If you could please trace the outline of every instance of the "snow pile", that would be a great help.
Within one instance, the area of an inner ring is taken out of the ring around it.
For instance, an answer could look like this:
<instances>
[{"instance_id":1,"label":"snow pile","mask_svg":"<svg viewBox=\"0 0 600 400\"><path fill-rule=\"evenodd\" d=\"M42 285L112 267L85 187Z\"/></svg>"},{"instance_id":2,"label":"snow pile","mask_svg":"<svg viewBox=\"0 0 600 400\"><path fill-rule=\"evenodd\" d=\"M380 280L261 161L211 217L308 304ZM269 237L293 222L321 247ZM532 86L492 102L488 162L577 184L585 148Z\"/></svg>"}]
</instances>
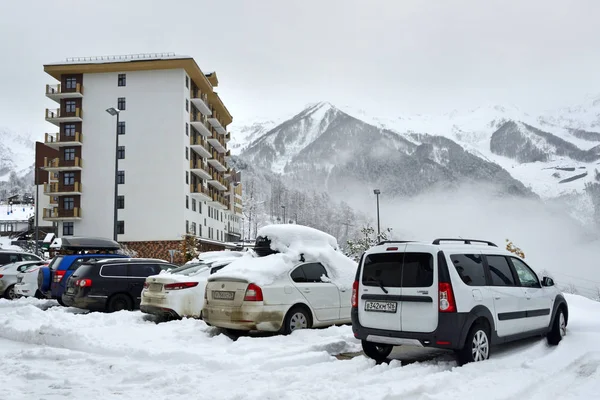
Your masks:
<instances>
[{"instance_id":1,"label":"snow pile","mask_svg":"<svg viewBox=\"0 0 600 400\"><path fill-rule=\"evenodd\" d=\"M271 242L270 248L278 253L259 258L251 251L230 264L225 268L212 275L209 281L219 278L228 278L241 279L263 286L271 284L286 274L290 272L293 267L301 262L302 258L307 262L320 262L327 267L331 274L330 280L341 288L346 289L351 288L355 275L357 264L339 251L336 239L327 233L306 226L281 224L263 227L258 232L258 236L268 238Z\"/></svg>"},{"instance_id":2,"label":"snow pile","mask_svg":"<svg viewBox=\"0 0 600 400\"><path fill-rule=\"evenodd\" d=\"M214 260L214 259L224 257L222 258L240 257L245 253L237 251L221 250L223 251L209 251L201 253L195 258L187 262L186 264L198 263L198 262Z\"/></svg>"}]
</instances>

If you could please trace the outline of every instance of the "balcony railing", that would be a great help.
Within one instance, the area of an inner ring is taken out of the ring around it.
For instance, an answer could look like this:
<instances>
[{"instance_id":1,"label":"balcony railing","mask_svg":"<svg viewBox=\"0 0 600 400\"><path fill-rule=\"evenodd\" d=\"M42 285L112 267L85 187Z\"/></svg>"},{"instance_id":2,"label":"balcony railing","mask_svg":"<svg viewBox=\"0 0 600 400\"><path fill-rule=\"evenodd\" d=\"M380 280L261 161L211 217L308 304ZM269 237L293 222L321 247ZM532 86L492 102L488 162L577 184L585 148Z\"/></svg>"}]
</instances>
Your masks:
<instances>
[{"instance_id":1,"label":"balcony railing","mask_svg":"<svg viewBox=\"0 0 600 400\"><path fill-rule=\"evenodd\" d=\"M203 93L198 89L192 89L190 93L191 100L195 107L203 114L208 116L212 114L212 113L208 99L207 93Z\"/></svg>"},{"instance_id":2,"label":"balcony railing","mask_svg":"<svg viewBox=\"0 0 600 400\"><path fill-rule=\"evenodd\" d=\"M57 182L50 183L44 184L44 193L49 195L68 194L82 194L82 186L80 182L76 182L72 185L68 185L60 184Z\"/></svg>"},{"instance_id":3,"label":"balcony railing","mask_svg":"<svg viewBox=\"0 0 600 400\"><path fill-rule=\"evenodd\" d=\"M199 114L190 113L190 121L192 126L203 136L208 137L212 136L210 128L210 124L206 121L206 117Z\"/></svg>"},{"instance_id":4,"label":"balcony railing","mask_svg":"<svg viewBox=\"0 0 600 400\"><path fill-rule=\"evenodd\" d=\"M242 214L242 208L237 206L234 206L234 212L238 214Z\"/></svg>"},{"instance_id":5,"label":"balcony railing","mask_svg":"<svg viewBox=\"0 0 600 400\"><path fill-rule=\"evenodd\" d=\"M211 152L209 148L208 143L202 136L198 136L195 138L192 136L190 136L190 144L191 148L201 155L206 158L211 156Z\"/></svg>"},{"instance_id":6,"label":"balcony railing","mask_svg":"<svg viewBox=\"0 0 600 400\"><path fill-rule=\"evenodd\" d=\"M82 159L79 157L75 157L74 160L64 160L59 158L49 159L46 156L44 159L44 168L49 169L80 170L82 167Z\"/></svg>"},{"instance_id":7,"label":"balcony railing","mask_svg":"<svg viewBox=\"0 0 600 400\"><path fill-rule=\"evenodd\" d=\"M72 97L83 97L83 87L80 83L76 83L75 87L71 88L67 88L67 87L60 84L50 85L46 85L46 95L49 97L65 98Z\"/></svg>"},{"instance_id":8,"label":"balcony railing","mask_svg":"<svg viewBox=\"0 0 600 400\"><path fill-rule=\"evenodd\" d=\"M62 145L72 145L81 144L83 135L76 131L73 135L68 135L57 133L53 134L45 133L45 144L55 147Z\"/></svg>"},{"instance_id":9,"label":"balcony railing","mask_svg":"<svg viewBox=\"0 0 600 400\"><path fill-rule=\"evenodd\" d=\"M43 208L43 219L77 219L81 218L81 209L78 207L68 210L57 207L51 208Z\"/></svg>"},{"instance_id":10,"label":"balcony railing","mask_svg":"<svg viewBox=\"0 0 600 400\"><path fill-rule=\"evenodd\" d=\"M199 184L191 184L190 187L190 191L192 194L196 194L203 195L208 199L212 198L210 193L202 184L198 183Z\"/></svg>"},{"instance_id":11,"label":"balcony railing","mask_svg":"<svg viewBox=\"0 0 600 400\"><path fill-rule=\"evenodd\" d=\"M81 120L82 116L82 110L76 107L74 111L69 111L58 109L45 109L45 120L51 121L60 119L64 119L64 122Z\"/></svg>"}]
</instances>

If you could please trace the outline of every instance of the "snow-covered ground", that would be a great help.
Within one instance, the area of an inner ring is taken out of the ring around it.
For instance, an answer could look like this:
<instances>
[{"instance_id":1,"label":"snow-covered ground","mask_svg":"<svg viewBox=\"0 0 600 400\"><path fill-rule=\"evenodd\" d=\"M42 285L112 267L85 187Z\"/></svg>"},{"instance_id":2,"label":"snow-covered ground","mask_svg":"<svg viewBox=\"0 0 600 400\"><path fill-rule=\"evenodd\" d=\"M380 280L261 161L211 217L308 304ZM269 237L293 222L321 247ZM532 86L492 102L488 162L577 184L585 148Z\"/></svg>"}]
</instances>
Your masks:
<instances>
[{"instance_id":1,"label":"snow-covered ground","mask_svg":"<svg viewBox=\"0 0 600 400\"><path fill-rule=\"evenodd\" d=\"M156 324L139 312L99 313L84 314L75 309L58 307L51 301L24 299L12 302L0 300L0 398L15 399L256 399L463 399L596 399L600 390L600 304L578 296L566 295L570 308L568 335L558 347L550 348L543 339L529 340L497 349L489 361L457 368L452 356L438 352L396 352L394 357L402 359L379 365L361 355L350 357L339 354L360 352L360 345L353 337L350 325L319 330L298 331L288 336L241 337L236 342L196 319Z\"/></svg>"}]
</instances>

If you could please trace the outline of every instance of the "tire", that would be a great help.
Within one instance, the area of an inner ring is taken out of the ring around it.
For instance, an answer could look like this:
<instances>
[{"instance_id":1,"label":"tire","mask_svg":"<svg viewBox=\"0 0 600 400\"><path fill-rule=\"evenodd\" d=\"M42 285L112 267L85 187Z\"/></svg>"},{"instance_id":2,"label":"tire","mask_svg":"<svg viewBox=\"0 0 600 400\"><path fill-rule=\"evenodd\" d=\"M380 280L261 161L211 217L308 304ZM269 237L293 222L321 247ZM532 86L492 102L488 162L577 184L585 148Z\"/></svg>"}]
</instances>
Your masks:
<instances>
[{"instance_id":1,"label":"tire","mask_svg":"<svg viewBox=\"0 0 600 400\"><path fill-rule=\"evenodd\" d=\"M459 365L463 365L467 363L484 361L489 359L491 351L490 331L486 324L478 322L474 324L468 334L463 348L458 353L458 357Z\"/></svg>"},{"instance_id":2,"label":"tire","mask_svg":"<svg viewBox=\"0 0 600 400\"><path fill-rule=\"evenodd\" d=\"M130 297L124 294L116 294L111 297L108 301L107 306L107 312L114 312L118 311L125 310L131 311L133 309L133 305Z\"/></svg>"},{"instance_id":3,"label":"tire","mask_svg":"<svg viewBox=\"0 0 600 400\"><path fill-rule=\"evenodd\" d=\"M393 345L376 343L365 341L367 340L362 340L362 348L365 355L379 363L385 361L392 351L394 346Z\"/></svg>"},{"instance_id":4,"label":"tire","mask_svg":"<svg viewBox=\"0 0 600 400\"><path fill-rule=\"evenodd\" d=\"M45 299L46 297L41 293L39 289L37 290L36 291L34 297L37 299Z\"/></svg>"},{"instance_id":5,"label":"tire","mask_svg":"<svg viewBox=\"0 0 600 400\"><path fill-rule=\"evenodd\" d=\"M47 267L42 267L39 269L38 276L38 289L43 293L50 291L51 281L51 279L50 274L51 276L50 269Z\"/></svg>"},{"instance_id":6,"label":"tire","mask_svg":"<svg viewBox=\"0 0 600 400\"><path fill-rule=\"evenodd\" d=\"M65 307L66 307L65 303L62 300L62 298L58 298L55 300L57 300L60 306Z\"/></svg>"},{"instance_id":7,"label":"tire","mask_svg":"<svg viewBox=\"0 0 600 400\"><path fill-rule=\"evenodd\" d=\"M15 285L14 284L10 286L5 290L3 295L5 299L10 300L15 300L17 297L15 293L14 288Z\"/></svg>"},{"instance_id":8,"label":"tire","mask_svg":"<svg viewBox=\"0 0 600 400\"><path fill-rule=\"evenodd\" d=\"M308 329L312 327L312 322L310 313L304 307L300 307L296 306L289 310L285 317L283 329L283 334L291 334L293 331L301 329Z\"/></svg>"},{"instance_id":9,"label":"tire","mask_svg":"<svg viewBox=\"0 0 600 400\"><path fill-rule=\"evenodd\" d=\"M551 328L547 335L547 340L548 344L554 346L559 344L559 343L566 334L567 318L564 309L561 305L558 309Z\"/></svg>"}]
</instances>

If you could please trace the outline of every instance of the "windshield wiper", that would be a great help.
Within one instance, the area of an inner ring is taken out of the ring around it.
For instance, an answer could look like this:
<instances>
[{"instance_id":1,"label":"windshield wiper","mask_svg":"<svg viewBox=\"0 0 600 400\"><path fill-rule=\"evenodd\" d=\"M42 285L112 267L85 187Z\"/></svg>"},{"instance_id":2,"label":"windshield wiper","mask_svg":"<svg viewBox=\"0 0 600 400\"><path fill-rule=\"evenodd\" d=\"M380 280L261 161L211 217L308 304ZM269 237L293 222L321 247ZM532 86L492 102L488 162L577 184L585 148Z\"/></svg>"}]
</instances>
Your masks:
<instances>
[{"instance_id":1,"label":"windshield wiper","mask_svg":"<svg viewBox=\"0 0 600 400\"><path fill-rule=\"evenodd\" d=\"M379 279L374 278L369 276L367 280L369 281L369 280L374 282L378 284L380 288L384 291L384 293L388 294L389 293L387 289L384 287L383 282Z\"/></svg>"}]
</instances>

